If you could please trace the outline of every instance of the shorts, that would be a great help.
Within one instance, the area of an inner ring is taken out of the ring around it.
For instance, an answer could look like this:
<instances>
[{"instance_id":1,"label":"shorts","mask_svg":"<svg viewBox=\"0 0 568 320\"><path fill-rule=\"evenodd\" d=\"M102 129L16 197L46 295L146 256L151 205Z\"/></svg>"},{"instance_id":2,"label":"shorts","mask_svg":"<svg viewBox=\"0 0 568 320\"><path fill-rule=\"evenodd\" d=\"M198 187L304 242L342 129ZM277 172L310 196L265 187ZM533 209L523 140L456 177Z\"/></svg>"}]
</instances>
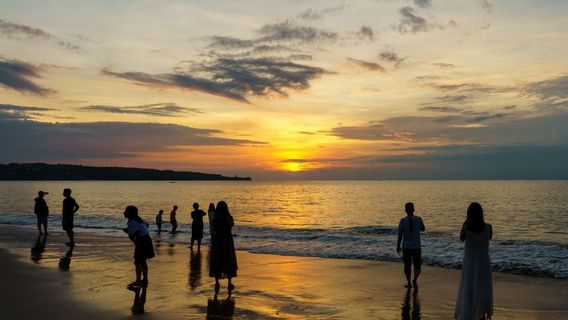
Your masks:
<instances>
[{"instance_id":1,"label":"shorts","mask_svg":"<svg viewBox=\"0 0 568 320\"><path fill-rule=\"evenodd\" d=\"M421 250L420 248L416 249L412 249L402 248L403 252L404 270L405 273L410 273L412 264L414 265L415 274L420 272L421 270Z\"/></svg>"},{"instance_id":2,"label":"shorts","mask_svg":"<svg viewBox=\"0 0 568 320\"><path fill-rule=\"evenodd\" d=\"M38 226L43 225L47 225L48 217L48 215L42 214L38 214L36 215L37 219L37 224Z\"/></svg>"},{"instance_id":3,"label":"shorts","mask_svg":"<svg viewBox=\"0 0 568 320\"><path fill-rule=\"evenodd\" d=\"M72 215L70 216L63 216L62 221L62 227L64 231L72 230L74 227L74 216Z\"/></svg>"}]
</instances>

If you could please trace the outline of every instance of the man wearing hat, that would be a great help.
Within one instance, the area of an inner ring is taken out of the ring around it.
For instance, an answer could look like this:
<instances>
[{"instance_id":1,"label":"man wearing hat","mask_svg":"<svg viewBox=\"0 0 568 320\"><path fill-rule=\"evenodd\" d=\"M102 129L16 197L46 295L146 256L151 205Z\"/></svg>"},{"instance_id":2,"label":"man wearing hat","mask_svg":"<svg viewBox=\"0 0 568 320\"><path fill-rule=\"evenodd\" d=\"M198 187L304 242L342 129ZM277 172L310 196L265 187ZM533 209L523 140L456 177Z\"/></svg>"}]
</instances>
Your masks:
<instances>
[{"instance_id":1,"label":"man wearing hat","mask_svg":"<svg viewBox=\"0 0 568 320\"><path fill-rule=\"evenodd\" d=\"M45 200L43 196L49 193L42 191L38 191L38 197L34 199L35 201L34 212L37 218L37 225L40 236L42 233L41 227L43 224L44 231L46 235L48 234L47 229L47 222L49 213L49 209Z\"/></svg>"}]
</instances>

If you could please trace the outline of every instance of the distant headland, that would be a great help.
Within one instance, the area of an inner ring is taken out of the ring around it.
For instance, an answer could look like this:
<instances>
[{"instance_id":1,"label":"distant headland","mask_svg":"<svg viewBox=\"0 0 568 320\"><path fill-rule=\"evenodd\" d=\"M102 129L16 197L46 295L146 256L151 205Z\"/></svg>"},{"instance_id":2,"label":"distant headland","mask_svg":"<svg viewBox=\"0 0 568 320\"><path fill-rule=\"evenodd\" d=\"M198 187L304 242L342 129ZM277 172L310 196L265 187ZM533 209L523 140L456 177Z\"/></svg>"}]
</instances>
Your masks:
<instances>
[{"instance_id":1,"label":"distant headland","mask_svg":"<svg viewBox=\"0 0 568 320\"><path fill-rule=\"evenodd\" d=\"M9 164L0 164L0 180L149 180L172 181L195 180L253 180L249 177L229 177L218 174L202 173L198 172L182 171L163 170L140 168L116 167L98 167L78 165L36 163L11 163Z\"/></svg>"}]
</instances>

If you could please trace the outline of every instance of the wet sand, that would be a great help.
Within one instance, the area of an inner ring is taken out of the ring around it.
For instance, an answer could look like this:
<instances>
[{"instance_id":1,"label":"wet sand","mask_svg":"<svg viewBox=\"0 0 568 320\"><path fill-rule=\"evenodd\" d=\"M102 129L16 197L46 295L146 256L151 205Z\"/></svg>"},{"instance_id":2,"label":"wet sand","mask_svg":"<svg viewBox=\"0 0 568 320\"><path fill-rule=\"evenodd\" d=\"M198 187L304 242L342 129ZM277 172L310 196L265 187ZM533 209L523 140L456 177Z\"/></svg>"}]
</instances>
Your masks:
<instances>
[{"instance_id":1,"label":"wet sand","mask_svg":"<svg viewBox=\"0 0 568 320\"><path fill-rule=\"evenodd\" d=\"M154 319L178 319L227 318L242 319L261 318L368 319L451 319L460 271L424 266L419 291L407 290L403 287L402 263L278 256L238 251L239 275L235 280L236 290L227 300L226 281L222 282L221 292L215 301L213 295L214 280L208 277L206 247L192 255L186 245L170 243L171 234L153 235L157 257L149 262L150 274L143 316L133 315L133 310L139 313L144 292L134 292L126 289L126 285L134 279L134 267L132 263L132 245L126 237L99 236L78 231L77 244L71 255L63 244L66 240L62 233L55 231L49 234L44 251L33 229L0 225L0 247L10 250L0 250L0 280L3 285L0 291L0 319L125 319L135 317ZM568 281L533 277L494 273L495 319L568 319ZM70 262L67 270L64 262Z\"/></svg>"}]
</instances>

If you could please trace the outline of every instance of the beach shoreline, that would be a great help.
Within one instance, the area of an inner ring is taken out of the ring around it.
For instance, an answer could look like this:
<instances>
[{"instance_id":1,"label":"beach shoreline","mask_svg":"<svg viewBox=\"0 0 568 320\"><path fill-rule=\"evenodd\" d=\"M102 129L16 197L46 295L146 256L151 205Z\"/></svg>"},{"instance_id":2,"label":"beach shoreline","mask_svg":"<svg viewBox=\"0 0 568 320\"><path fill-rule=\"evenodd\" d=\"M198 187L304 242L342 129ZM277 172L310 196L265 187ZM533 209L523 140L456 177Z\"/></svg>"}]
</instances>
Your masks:
<instances>
[{"instance_id":1,"label":"beach shoreline","mask_svg":"<svg viewBox=\"0 0 568 320\"><path fill-rule=\"evenodd\" d=\"M419 291L407 291L403 286L402 263L361 260L336 259L254 254L238 250L239 274L235 281L237 288L231 298L227 300L225 280L217 301L213 299L213 279L208 277L207 262L207 247L203 247L200 254L190 252L187 246L167 241L170 235L153 236L157 257L149 262L150 276L144 316L157 319L198 318L215 315L234 319L271 318L361 319L399 319L419 315L424 319L448 319L452 318L460 271L424 266ZM2 281L6 288L0 307L2 319L16 319L24 315L29 319L67 318L68 313L60 308L49 307L40 312L21 307L35 301L51 307L62 303L74 306L84 320L104 314L104 319L121 319L130 317L135 294L126 289L126 284L133 280L132 245L127 238L102 237L94 234L79 233L76 247L70 258L69 270L61 270L58 262L69 254L68 248L63 245L65 237L59 230L52 231L40 256L30 250L37 247L36 231L30 228L0 225L0 246L10 252L0 252L3 263ZM494 272L495 319L562 319L568 317L568 280L506 274Z\"/></svg>"}]
</instances>

